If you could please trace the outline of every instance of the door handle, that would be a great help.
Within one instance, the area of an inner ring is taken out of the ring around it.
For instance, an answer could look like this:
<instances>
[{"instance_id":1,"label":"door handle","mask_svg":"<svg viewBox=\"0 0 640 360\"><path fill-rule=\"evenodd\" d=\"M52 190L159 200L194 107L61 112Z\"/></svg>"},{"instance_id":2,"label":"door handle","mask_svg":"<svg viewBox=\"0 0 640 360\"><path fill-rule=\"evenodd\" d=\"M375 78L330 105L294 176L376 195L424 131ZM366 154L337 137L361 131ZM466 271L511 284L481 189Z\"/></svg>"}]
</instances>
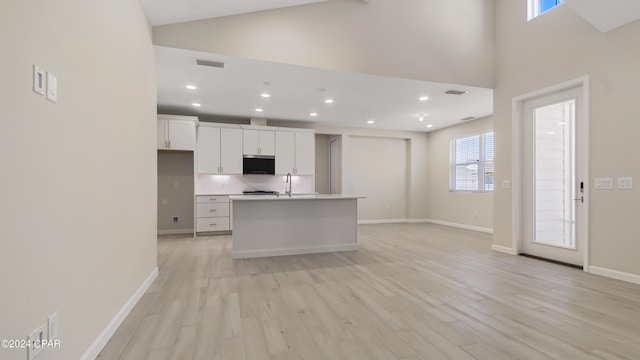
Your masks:
<instances>
[{"instance_id":1,"label":"door handle","mask_svg":"<svg viewBox=\"0 0 640 360\"><path fill-rule=\"evenodd\" d=\"M584 203L584 196L579 197L581 198L572 199L575 201L581 201L579 202Z\"/></svg>"}]
</instances>

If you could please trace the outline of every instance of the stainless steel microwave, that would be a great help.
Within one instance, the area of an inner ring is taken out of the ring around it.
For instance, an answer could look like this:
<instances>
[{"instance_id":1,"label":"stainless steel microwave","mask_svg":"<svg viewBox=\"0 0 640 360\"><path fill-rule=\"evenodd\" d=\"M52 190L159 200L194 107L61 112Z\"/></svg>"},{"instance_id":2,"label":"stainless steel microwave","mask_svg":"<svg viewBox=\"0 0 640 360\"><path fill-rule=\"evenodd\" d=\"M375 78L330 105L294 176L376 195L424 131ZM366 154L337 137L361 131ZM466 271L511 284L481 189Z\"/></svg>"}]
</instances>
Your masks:
<instances>
[{"instance_id":1,"label":"stainless steel microwave","mask_svg":"<svg viewBox=\"0 0 640 360\"><path fill-rule=\"evenodd\" d=\"M244 155L243 160L243 174L275 175L275 156L251 155Z\"/></svg>"}]
</instances>

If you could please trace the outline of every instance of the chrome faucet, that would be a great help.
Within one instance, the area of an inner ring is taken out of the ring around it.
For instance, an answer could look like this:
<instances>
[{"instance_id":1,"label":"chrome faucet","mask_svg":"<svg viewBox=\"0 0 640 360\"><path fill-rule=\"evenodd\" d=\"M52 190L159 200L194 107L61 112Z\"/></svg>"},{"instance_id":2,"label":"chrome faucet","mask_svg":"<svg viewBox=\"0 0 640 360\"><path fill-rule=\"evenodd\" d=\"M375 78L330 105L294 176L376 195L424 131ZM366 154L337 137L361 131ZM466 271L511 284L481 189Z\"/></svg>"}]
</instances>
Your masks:
<instances>
[{"instance_id":1,"label":"chrome faucet","mask_svg":"<svg viewBox=\"0 0 640 360\"><path fill-rule=\"evenodd\" d=\"M287 173L286 176L286 182L288 185L288 190L285 191L286 195L287 193L289 197L292 197L292 175L289 173Z\"/></svg>"}]
</instances>

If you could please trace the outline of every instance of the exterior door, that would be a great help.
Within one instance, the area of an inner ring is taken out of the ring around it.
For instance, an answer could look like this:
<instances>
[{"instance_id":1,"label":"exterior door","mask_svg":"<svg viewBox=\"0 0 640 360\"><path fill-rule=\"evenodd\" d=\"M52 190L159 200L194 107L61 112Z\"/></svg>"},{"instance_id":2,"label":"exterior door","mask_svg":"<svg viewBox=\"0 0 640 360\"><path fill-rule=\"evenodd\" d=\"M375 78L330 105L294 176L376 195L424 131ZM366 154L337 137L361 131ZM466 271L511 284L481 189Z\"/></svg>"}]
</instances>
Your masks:
<instances>
[{"instance_id":1,"label":"exterior door","mask_svg":"<svg viewBox=\"0 0 640 360\"><path fill-rule=\"evenodd\" d=\"M523 105L522 144L523 148L522 171L522 232L522 249L525 254L536 256L579 266L583 265L584 241L587 237L585 224L580 223L587 209L584 202L586 196L584 183L587 176L581 166L580 156L587 156L579 152L581 142L585 140L581 134L581 88L568 90L525 101Z\"/></svg>"}]
</instances>

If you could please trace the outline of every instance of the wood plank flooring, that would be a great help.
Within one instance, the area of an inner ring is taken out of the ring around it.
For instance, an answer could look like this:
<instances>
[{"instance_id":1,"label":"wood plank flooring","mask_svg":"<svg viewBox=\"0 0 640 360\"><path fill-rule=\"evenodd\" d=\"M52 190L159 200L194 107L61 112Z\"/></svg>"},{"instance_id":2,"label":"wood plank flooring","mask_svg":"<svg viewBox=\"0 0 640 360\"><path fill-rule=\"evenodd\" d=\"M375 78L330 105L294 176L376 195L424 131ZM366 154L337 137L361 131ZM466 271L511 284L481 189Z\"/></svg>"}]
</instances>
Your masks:
<instances>
[{"instance_id":1,"label":"wood plank flooring","mask_svg":"<svg viewBox=\"0 0 640 360\"><path fill-rule=\"evenodd\" d=\"M464 359L640 359L640 286L596 276L574 269L531 259L492 252L490 235L429 224L359 225L359 251L350 252L237 260L231 260L231 237L160 237L158 244L160 274L100 354L99 359L141 359L274 360L305 359L313 360L370 359L391 360Z\"/></svg>"}]
</instances>

